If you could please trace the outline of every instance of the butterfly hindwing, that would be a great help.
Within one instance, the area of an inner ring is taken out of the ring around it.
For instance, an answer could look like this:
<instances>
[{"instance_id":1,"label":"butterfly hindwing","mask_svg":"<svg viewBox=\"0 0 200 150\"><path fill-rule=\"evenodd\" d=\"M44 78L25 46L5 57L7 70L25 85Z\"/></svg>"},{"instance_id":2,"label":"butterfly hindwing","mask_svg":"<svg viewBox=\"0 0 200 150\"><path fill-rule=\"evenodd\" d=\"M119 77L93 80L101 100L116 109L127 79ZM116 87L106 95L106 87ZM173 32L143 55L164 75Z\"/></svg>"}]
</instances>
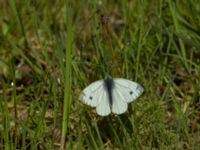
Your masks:
<instances>
[{"instance_id":1,"label":"butterfly hindwing","mask_svg":"<svg viewBox=\"0 0 200 150\"><path fill-rule=\"evenodd\" d=\"M96 108L97 114L99 114L101 116L106 116L110 114L111 113L109 101L108 96L108 94L105 88L101 91L101 95L98 96L99 100L99 102Z\"/></svg>"},{"instance_id":2,"label":"butterfly hindwing","mask_svg":"<svg viewBox=\"0 0 200 150\"><path fill-rule=\"evenodd\" d=\"M113 101L112 108L112 112L116 114L121 114L123 113L127 110L128 106L128 105L124 96L119 89L115 88L113 90Z\"/></svg>"}]
</instances>

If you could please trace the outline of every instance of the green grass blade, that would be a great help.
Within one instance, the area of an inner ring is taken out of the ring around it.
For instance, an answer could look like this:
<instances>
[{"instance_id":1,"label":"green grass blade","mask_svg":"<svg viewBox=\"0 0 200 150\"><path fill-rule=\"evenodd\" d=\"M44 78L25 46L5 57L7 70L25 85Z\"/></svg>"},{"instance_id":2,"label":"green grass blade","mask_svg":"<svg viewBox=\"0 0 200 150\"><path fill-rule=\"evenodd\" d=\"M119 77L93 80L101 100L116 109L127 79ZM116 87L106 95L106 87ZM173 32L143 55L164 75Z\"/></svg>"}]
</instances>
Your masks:
<instances>
[{"instance_id":1,"label":"green grass blade","mask_svg":"<svg viewBox=\"0 0 200 150\"><path fill-rule=\"evenodd\" d=\"M64 76L64 98L63 113L62 130L61 145L61 149L64 149L65 145L65 138L67 134L69 137L69 133L67 131L68 126L69 122L67 121L69 121L70 103L71 95L70 97L71 89L71 54L73 39L73 34L72 17L72 12L71 5L70 1L65 1L65 7L66 10L64 15L66 20L65 20L67 32L66 30L66 54L65 59L66 63L65 66L66 71L63 71L67 74L65 75Z\"/></svg>"}]
</instances>

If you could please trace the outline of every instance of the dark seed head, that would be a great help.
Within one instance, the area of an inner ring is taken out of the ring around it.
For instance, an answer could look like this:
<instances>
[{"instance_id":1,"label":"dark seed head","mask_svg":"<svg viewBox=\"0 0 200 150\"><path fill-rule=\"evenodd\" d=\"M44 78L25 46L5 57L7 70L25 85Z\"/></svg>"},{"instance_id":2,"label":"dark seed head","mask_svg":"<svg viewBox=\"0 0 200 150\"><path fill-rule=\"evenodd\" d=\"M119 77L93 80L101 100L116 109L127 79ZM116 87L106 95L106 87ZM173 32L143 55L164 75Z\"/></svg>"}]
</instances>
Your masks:
<instances>
[{"instance_id":1,"label":"dark seed head","mask_svg":"<svg viewBox=\"0 0 200 150\"><path fill-rule=\"evenodd\" d=\"M92 100L93 98L94 97L90 96L89 99Z\"/></svg>"}]
</instances>

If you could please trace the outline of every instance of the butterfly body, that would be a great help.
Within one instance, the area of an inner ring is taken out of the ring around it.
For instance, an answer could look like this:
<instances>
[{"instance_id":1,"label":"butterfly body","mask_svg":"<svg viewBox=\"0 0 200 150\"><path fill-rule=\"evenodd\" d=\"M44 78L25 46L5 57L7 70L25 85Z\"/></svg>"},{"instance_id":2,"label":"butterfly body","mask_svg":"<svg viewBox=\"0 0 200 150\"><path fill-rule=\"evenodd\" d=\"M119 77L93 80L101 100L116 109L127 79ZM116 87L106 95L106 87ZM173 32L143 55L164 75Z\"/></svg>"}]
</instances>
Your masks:
<instances>
[{"instance_id":1,"label":"butterfly body","mask_svg":"<svg viewBox=\"0 0 200 150\"><path fill-rule=\"evenodd\" d=\"M135 82L126 79L120 78L115 78L113 79L109 76L103 80L99 80L94 82L87 87L81 92L80 96L80 100L86 104L96 108L97 114L101 115L102 116L106 116L112 112L116 114L121 114L127 111L128 105L131 102L140 96L144 90L143 90L142 86Z\"/></svg>"},{"instance_id":2,"label":"butterfly body","mask_svg":"<svg viewBox=\"0 0 200 150\"><path fill-rule=\"evenodd\" d=\"M108 78L104 79L104 87L106 91L107 89L107 96L109 101L110 107L112 107L113 99L113 92L112 94L113 90L114 82L112 78L110 77L106 77Z\"/></svg>"}]
</instances>

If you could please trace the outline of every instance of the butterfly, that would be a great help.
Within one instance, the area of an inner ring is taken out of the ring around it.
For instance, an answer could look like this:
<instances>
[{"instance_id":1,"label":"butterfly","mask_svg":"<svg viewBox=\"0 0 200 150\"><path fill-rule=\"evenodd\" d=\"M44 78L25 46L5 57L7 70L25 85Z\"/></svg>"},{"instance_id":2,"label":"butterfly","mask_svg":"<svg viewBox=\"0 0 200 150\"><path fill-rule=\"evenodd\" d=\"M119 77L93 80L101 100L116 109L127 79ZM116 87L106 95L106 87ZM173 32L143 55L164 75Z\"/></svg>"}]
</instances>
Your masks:
<instances>
[{"instance_id":1,"label":"butterfly","mask_svg":"<svg viewBox=\"0 0 200 150\"><path fill-rule=\"evenodd\" d=\"M98 115L102 116L106 116L110 114L111 112L118 115L126 112L128 108L128 103L129 103L136 99L142 94L144 90L142 86L135 82L126 79L120 78L113 78L109 76L108 76L103 80L99 80L92 83L81 92L80 97L79 99L84 103L93 107L96 107L96 111Z\"/></svg>"}]
</instances>

